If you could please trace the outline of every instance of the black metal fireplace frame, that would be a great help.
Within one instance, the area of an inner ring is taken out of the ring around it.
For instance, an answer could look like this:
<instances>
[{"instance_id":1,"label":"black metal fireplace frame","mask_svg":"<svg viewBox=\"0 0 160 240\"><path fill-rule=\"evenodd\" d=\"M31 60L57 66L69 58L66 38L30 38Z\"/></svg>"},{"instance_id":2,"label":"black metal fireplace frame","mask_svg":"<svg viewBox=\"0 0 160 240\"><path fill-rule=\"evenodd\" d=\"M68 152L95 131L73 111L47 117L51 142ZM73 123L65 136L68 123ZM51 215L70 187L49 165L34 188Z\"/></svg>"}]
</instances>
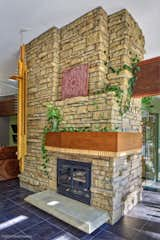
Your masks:
<instances>
[{"instance_id":1,"label":"black metal fireplace frame","mask_svg":"<svg viewBox=\"0 0 160 240\"><path fill-rule=\"evenodd\" d=\"M71 198L82 202L86 204L90 205L91 197L90 186L91 188L91 163L86 163L78 161L61 159L57 159L57 192L63 195ZM73 173L73 169L79 168L85 170L86 174L86 182L85 189L79 186L78 189L75 186L73 178L74 178ZM65 184L61 182L60 181L59 177L61 173L59 172L62 171L62 166L63 164L67 165L70 167L71 177L70 184ZM82 195L79 195L74 193L70 191L66 192L66 187L77 190L82 191ZM87 194L87 198L86 196Z\"/></svg>"}]
</instances>

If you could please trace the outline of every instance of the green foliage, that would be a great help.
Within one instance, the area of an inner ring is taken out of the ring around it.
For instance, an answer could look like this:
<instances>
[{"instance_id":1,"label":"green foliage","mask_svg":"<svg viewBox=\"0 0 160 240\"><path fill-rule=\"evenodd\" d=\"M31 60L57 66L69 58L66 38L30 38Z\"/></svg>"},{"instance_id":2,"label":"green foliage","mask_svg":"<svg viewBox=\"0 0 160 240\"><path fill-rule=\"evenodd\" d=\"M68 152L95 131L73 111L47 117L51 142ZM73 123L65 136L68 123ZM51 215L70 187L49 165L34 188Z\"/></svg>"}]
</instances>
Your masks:
<instances>
[{"instance_id":1,"label":"green foliage","mask_svg":"<svg viewBox=\"0 0 160 240\"><path fill-rule=\"evenodd\" d=\"M48 122L47 126L48 124L47 128L49 128L49 131L52 132L58 132L59 130L59 125L62 119L59 109L50 104L48 104L47 107L47 124Z\"/></svg>"},{"instance_id":2,"label":"green foliage","mask_svg":"<svg viewBox=\"0 0 160 240\"><path fill-rule=\"evenodd\" d=\"M116 132L120 129L117 127L115 129L107 128L109 127L105 127L98 130L101 132Z\"/></svg>"},{"instance_id":3,"label":"green foliage","mask_svg":"<svg viewBox=\"0 0 160 240\"><path fill-rule=\"evenodd\" d=\"M46 175L48 176L47 165L47 164L49 161L49 159L47 151L45 147L46 137L46 135L49 130L48 128L47 130L46 126L43 131L42 141L41 148L41 153L43 161L43 162L42 166Z\"/></svg>"},{"instance_id":4,"label":"green foliage","mask_svg":"<svg viewBox=\"0 0 160 240\"><path fill-rule=\"evenodd\" d=\"M118 102L123 96L123 91L119 86L115 85L107 85L105 88L105 92L114 92L115 93L115 97L116 95Z\"/></svg>"},{"instance_id":5,"label":"green foliage","mask_svg":"<svg viewBox=\"0 0 160 240\"><path fill-rule=\"evenodd\" d=\"M46 138L46 134L49 132L59 132L59 125L62 120L62 118L59 109L55 107L51 104L47 104L47 123L43 130L42 142L41 146L41 150L43 162L43 164L42 165L45 173L48 177L47 165L49 161L48 153L45 147Z\"/></svg>"},{"instance_id":6,"label":"green foliage","mask_svg":"<svg viewBox=\"0 0 160 240\"><path fill-rule=\"evenodd\" d=\"M108 89L106 85L105 89L108 91L112 91L116 93L115 94L117 98L117 102L119 105L119 111L122 117L130 108L130 104L133 91L134 86L137 78L137 74L140 70L140 67L138 66L139 60L136 55L136 57L132 58L131 60L131 64L130 66L126 64L123 65L122 68L114 69L113 67L109 67L110 71L111 69L112 73L114 73L118 75L123 71L125 70L129 71L132 75L130 79L128 80L128 84L127 95L125 101L123 101L124 92L119 86L109 85Z\"/></svg>"},{"instance_id":7,"label":"green foliage","mask_svg":"<svg viewBox=\"0 0 160 240\"><path fill-rule=\"evenodd\" d=\"M136 81L137 79L137 74L140 70L140 68L137 64L139 63L139 59L136 57L134 58L132 58L131 61L131 65L129 68L127 64L126 66L128 67L126 69L130 71L132 73L132 77L129 79L128 83L127 96L126 101L124 107L124 112L125 114L128 110L129 112L131 99L133 93L133 89Z\"/></svg>"},{"instance_id":8,"label":"green foliage","mask_svg":"<svg viewBox=\"0 0 160 240\"><path fill-rule=\"evenodd\" d=\"M123 94L123 90L118 86L117 85L113 85L107 84L109 85L106 85L103 89L96 92L96 94L100 94L110 92L115 92L115 94L117 98L121 98Z\"/></svg>"},{"instance_id":9,"label":"green foliage","mask_svg":"<svg viewBox=\"0 0 160 240\"><path fill-rule=\"evenodd\" d=\"M141 100L142 106L142 110L149 111L153 108L152 101L152 97L150 96L151 97L146 97L142 98L142 102Z\"/></svg>"},{"instance_id":10,"label":"green foliage","mask_svg":"<svg viewBox=\"0 0 160 240\"><path fill-rule=\"evenodd\" d=\"M87 127L82 127L78 128L72 127L68 127L61 129L61 132L87 132L91 130Z\"/></svg>"}]
</instances>

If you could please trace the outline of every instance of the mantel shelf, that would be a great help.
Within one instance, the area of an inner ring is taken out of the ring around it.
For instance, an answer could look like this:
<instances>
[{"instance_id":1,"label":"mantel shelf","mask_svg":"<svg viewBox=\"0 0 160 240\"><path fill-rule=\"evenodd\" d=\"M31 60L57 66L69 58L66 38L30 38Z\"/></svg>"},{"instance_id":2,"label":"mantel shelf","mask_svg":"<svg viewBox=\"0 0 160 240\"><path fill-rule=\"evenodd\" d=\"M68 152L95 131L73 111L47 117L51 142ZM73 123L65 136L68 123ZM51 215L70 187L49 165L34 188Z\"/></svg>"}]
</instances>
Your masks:
<instances>
[{"instance_id":1,"label":"mantel shelf","mask_svg":"<svg viewBox=\"0 0 160 240\"><path fill-rule=\"evenodd\" d=\"M49 132L46 137L46 150L60 153L81 154L86 155L101 156L112 157L116 157L134 154L141 152L142 146L142 133L122 132L80 132L82 133L76 132L61 132L57 133L53 132Z\"/></svg>"}]
</instances>

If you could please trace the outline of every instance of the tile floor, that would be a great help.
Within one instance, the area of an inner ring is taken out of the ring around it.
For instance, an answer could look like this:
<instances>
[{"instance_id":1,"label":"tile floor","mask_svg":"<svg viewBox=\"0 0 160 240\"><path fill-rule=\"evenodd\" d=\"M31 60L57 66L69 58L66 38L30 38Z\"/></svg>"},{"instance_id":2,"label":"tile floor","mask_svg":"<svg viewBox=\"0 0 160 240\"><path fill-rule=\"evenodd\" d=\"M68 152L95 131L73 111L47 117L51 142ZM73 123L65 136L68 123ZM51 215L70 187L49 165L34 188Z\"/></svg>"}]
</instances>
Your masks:
<instances>
[{"instance_id":1,"label":"tile floor","mask_svg":"<svg viewBox=\"0 0 160 240\"><path fill-rule=\"evenodd\" d=\"M21 188L20 189L18 180L11 180L13 181L0 182L0 240L63 240L102 240L145 240L160 239L160 193L154 192L144 191L143 196L143 201L136 206L128 215L122 218L118 223L113 226L105 224L93 233L89 235L82 232L36 208L24 202L24 198L32 192Z\"/></svg>"}]
</instances>

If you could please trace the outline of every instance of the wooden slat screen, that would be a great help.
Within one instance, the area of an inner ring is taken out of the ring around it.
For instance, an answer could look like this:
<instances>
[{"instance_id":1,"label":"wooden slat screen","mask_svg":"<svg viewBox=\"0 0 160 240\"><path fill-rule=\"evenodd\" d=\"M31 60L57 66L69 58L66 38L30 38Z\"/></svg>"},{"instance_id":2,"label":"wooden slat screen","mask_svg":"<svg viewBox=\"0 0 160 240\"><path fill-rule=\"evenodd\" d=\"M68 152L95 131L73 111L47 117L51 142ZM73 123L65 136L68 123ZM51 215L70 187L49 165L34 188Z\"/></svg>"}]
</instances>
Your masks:
<instances>
[{"instance_id":1,"label":"wooden slat screen","mask_svg":"<svg viewBox=\"0 0 160 240\"><path fill-rule=\"evenodd\" d=\"M139 73L138 74L138 78L135 85L133 96L136 97L143 97L147 96L160 95L160 57L158 57L151 59L142 61L139 65L141 69Z\"/></svg>"},{"instance_id":2,"label":"wooden slat screen","mask_svg":"<svg viewBox=\"0 0 160 240\"><path fill-rule=\"evenodd\" d=\"M25 55L25 45L22 45L20 48L20 55L18 63L18 76L13 76L10 78L18 81L18 147L18 159L20 162L20 171L23 172L24 170L24 158L27 152L27 107L27 69Z\"/></svg>"}]
</instances>

